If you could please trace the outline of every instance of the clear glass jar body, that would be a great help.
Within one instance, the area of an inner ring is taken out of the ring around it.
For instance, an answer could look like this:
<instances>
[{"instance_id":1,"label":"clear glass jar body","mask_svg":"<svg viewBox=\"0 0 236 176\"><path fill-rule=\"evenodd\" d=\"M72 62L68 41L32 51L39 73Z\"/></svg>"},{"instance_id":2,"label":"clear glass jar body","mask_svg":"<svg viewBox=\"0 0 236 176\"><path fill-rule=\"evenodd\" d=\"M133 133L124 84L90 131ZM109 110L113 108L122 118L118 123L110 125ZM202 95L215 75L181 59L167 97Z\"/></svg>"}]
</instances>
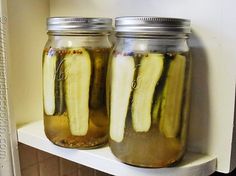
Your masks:
<instances>
[{"instance_id":1,"label":"clear glass jar body","mask_svg":"<svg viewBox=\"0 0 236 176\"><path fill-rule=\"evenodd\" d=\"M114 155L122 161L129 164L144 167L164 167L172 165L181 159L185 151L188 120L190 86L191 60L187 43L186 38L178 38L174 37L166 38L154 36L144 38L126 37L119 36L110 57L108 68L107 87L107 107L110 120L110 146Z\"/></svg>"},{"instance_id":2,"label":"clear glass jar body","mask_svg":"<svg viewBox=\"0 0 236 176\"><path fill-rule=\"evenodd\" d=\"M108 39L108 35L98 34L83 34L69 35L49 34L49 38L44 49L43 56L43 91L44 113L44 124L46 136L55 144L63 147L76 148L92 148L97 147L106 143L108 139L108 135L109 121L107 115L105 101L105 95L107 64L111 45Z\"/></svg>"}]
</instances>

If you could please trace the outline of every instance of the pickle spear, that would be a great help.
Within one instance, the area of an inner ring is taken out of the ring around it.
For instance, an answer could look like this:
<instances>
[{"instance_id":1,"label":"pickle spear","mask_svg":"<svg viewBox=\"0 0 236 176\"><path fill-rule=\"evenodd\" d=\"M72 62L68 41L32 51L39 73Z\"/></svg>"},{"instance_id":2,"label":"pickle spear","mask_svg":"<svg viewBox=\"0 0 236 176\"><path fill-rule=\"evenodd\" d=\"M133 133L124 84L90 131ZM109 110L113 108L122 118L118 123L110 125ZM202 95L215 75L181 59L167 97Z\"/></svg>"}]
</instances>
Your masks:
<instances>
[{"instance_id":1,"label":"pickle spear","mask_svg":"<svg viewBox=\"0 0 236 176\"><path fill-rule=\"evenodd\" d=\"M187 136L187 132L188 128L187 127L189 118L187 117L189 117L190 103L190 94L191 82L192 64L191 57L188 61L188 66L186 70L186 79L185 77L186 82L186 86L185 90L184 94L185 93L183 101L183 109L182 120L181 124L182 122L181 133L180 140L186 142Z\"/></svg>"},{"instance_id":2,"label":"pickle spear","mask_svg":"<svg viewBox=\"0 0 236 176\"><path fill-rule=\"evenodd\" d=\"M44 55L43 66L43 92L44 110L45 114L49 115L53 115L55 112L55 80L56 68L57 56L54 54L46 54Z\"/></svg>"},{"instance_id":3,"label":"pickle spear","mask_svg":"<svg viewBox=\"0 0 236 176\"><path fill-rule=\"evenodd\" d=\"M106 53L101 51L94 51L96 52L92 53L93 57L93 76L91 90L90 106L93 108L98 108L104 105L105 103L105 96L106 76L107 58L108 60Z\"/></svg>"},{"instance_id":4,"label":"pickle spear","mask_svg":"<svg viewBox=\"0 0 236 176\"><path fill-rule=\"evenodd\" d=\"M133 127L136 132L147 132L149 129L151 125L151 111L153 96L155 89L156 85L157 85L160 78L163 70L164 58L163 54L154 53L150 53L146 56L144 56L141 60L140 66L137 79L137 86L133 93L132 114L132 121Z\"/></svg>"},{"instance_id":5,"label":"pickle spear","mask_svg":"<svg viewBox=\"0 0 236 176\"><path fill-rule=\"evenodd\" d=\"M134 58L131 56L129 56L118 55L111 59L111 87L110 108L110 135L111 139L117 142L121 142L123 139L124 135L125 123L128 109L130 96L132 88L133 78L134 78L135 66Z\"/></svg>"},{"instance_id":6,"label":"pickle spear","mask_svg":"<svg viewBox=\"0 0 236 176\"><path fill-rule=\"evenodd\" d=\"M177 54L173 60L171 61L167 75L163 93L163 99L161 105L161 115L159 127L161 132L167 137L169 138L173 138L177 136L179 132L180 128L181 112L184 83L185 75L186 59L184 56Z\"/></svg>"},{"instance_id":7,"label":"pickle spear","mask_svg":"<svg viewBox=\"0 0 236 176\"><path fill-rule=\"evenodd\" d=\"M89 114L89 92L91 72L91 63L89 53L83 48L75 48L67 50L69 54L67 54L64 59L65 77L65 97L68 115L69 120L69 124L72 135L81 136L86 135L88 130Z\"/></svg>"}]
</instances>

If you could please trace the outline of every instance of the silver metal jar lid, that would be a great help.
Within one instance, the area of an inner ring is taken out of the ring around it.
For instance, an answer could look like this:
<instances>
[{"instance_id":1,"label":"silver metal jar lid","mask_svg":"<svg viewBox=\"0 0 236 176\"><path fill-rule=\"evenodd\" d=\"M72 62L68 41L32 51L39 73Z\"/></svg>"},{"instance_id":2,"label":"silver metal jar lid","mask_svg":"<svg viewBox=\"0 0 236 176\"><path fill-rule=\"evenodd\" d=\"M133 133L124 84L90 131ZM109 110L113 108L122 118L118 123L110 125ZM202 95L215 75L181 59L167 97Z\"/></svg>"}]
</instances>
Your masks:
<instances>
[{"instance_id":1,"label":"silver metal jar lid","mask_svg":"<svg viewBox=\"0 0 236 176\"><path fill-rule=\"evenodd\" d=\"M117 17L115 20L115 31L119 33L140 33L144 34L165 35L171 35L188 34L191 32L190 29L190 20L186 19L172 18L166 18L147 16L125 16L123 17Z\"/></svg>"},{"instance_id":2,"label":"silver metal jar lid","mask_svg":"<svg viewBox=\"0 0 236 176\"><path fill-rule=\"evenodd\" d=\"M65 31L74 32L80 32L84 33L97 32L110 32L112 29L112 19L108 18L93 18L73 17L52 17L47 19L47 24L48 30L49 32L62 31L67 32Z\"/></svg>"}]
</instances>

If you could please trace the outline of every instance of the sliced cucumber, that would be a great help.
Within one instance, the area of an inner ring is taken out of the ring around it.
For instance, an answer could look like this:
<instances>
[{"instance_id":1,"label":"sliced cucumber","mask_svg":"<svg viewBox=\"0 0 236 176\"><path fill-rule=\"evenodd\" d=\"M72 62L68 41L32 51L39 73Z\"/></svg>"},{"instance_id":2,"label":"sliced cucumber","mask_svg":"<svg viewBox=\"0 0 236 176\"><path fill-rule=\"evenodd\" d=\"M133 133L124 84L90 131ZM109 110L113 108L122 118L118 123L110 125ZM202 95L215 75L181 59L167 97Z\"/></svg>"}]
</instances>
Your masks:
<instances>
[{"instance_id":1,"label":"sliced cucumber","mask_svg":"<svg viewBox=\"0 0 236 176\"><path fill-rule=\"evenodd\" d=\"M56 67L57 57L54 53L54 55L49 54L45 54L44 56L43 65L43 97L44 107L44 111L46 115L54 115L55 111L55 81Z\"/></svg>"},{"instance_id":2,"label":"sliced cucumber","mask_svg":"<svg viewBox=\"0 0 236 176\"><path fill-rule=\"evenodd\" d=\"M169 138L173 138L177 136L179 132L180 128L181 112L182 103L183 95L184 83L185 75L186 59L184 56L177 54L173 60L171 61L167 75L163 93L163 99L161 105L161 115L159 127L161 132L167 137Z\"/></svg>"},{"instance_id":3,"label":"sliced cucumber","mask_svg":"<svg viewBox=\"0 0 236 176\"><path fill-rule=\"evenodd\" d=\"M65 75L65 97L68 115L69 120L69 124L72 135L82 136L86 135L88 130L89 114L89 90L90 86L91 68L91 62L89 54L84 48L74 48L67 51L72 54L67 54L64 59ZM79 53L73 51L80 51Z\"/></svg>"},{"instance_id":4,"label":"sliced cucumber","mask_svg":"<svg viewBox=\"0 0 236 176\"><path fill-rule=\"evenodd\" d=\"M111 77L111 83L110 112L110 135L111 139L117 142L121 142L123 139L124 135L125 123L128 109L130 96L132 89L132 85L134 77L135 68L135 64L134 59L132 56L128 56L118 55L111 59L111 71L110 69Z\"/></svg>"},{"instance_id":5,"label":"sliced cucumber","mask_svg":"<svg viewBox=\"0 0 236 176\"><path fill-rule=\"evenodd\" d=\"M151 53L146 56L144 56L141 60L140 66L137 79L137 86L133 93L132 114L132 121L133 127L136 132L147 132L149 129L151 125L151 111L153 95L155 90L156 85L157 85L162 73L163 69L164 58L163 54L153 53Z\"/></svg>"}]
</instances>

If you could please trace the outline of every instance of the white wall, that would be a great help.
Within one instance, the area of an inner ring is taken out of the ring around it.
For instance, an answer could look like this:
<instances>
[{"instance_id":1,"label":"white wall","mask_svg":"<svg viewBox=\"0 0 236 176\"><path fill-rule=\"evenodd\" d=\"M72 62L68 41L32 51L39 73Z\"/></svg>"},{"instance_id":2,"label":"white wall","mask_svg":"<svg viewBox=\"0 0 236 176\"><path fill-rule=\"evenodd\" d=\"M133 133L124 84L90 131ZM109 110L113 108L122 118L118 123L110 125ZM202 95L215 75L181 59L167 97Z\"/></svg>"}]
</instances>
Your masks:
<instances>
[{"instance_id":1,"label":"white wall","mask_svg":"<svg viewBox=\"0 0 236 176\"><path fill-rule=\"evenodd\" d=\"M50 16L72 16L109 17L133 15L143 15L187 18L191 19L193 32L191 38L190 44L192 49L193 59L193 81L192 85L193 89L192 98L189 145L189 150L199 151L210 154L216 155L218 159L218 170L225 172L229 171L230 167L229 163L231 154L231 147L235 148L236 144L231 145L233 128L236 70L236 36L234 32L236 29L236 12L235 14L236 1L232 0L169 0L101 0L50 0ZM232 158L232 162L236 160L236 158Z\"/></svg>"}]
</instances>

